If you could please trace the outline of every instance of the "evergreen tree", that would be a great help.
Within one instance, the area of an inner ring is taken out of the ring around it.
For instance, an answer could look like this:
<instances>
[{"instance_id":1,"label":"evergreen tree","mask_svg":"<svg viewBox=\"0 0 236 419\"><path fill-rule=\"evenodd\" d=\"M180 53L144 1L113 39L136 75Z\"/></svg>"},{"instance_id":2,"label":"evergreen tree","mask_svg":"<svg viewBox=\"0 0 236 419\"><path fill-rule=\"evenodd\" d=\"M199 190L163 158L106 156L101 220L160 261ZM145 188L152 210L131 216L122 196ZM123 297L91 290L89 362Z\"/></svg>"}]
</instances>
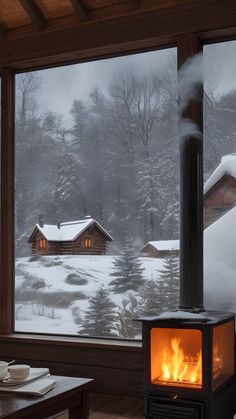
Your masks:
<instances>
[{"instance_id":1,"label":"evergreen tree","mask_svg":"<svg viewBox=\"0 0 236 419\"><path fill-rule=\"evenodd\" d=\"M94 296L89 299L89 307L86 312L84 321L83 326L81 330L79 330L79 334L85 334L91 336L115 336L114 329L117 316L113 309L117 306L109 299L108 295L108 291L101 287Z\"/></svg>"},{"instance_id":2,"label":"evergreen tree","mask_svg":"<svg viewBox=\"0 0 236 419\"><path fill-rule=\"evenodd\" d=\"M179 260L175 255L171 254L169 255L168 255L164 258L163 267L159 272L160 274L160 279L165 287L166 291L167 302L166 307L168 309L174 309L177 307L179 298Z\"/></svg>"},{"instance_id":3,"label":"evergreen tree","mask_svg":"<svg viewBox=\"0 0 236 419\"><path fill-rule=\"evenodd\" d=\"M144 283L143 273L144 269L141 263L135 253L131 245L131 239L127 236L125 240L125 244L120 256L115 258L113 265L115 269L110 275L116 278L109 283L112 287L113 292L118 293L122 293L131 290L137 291Z\"/></svg>"},{"instance_id":4,"label":"evergreen tree","mask_svg":"<svg viewBox=\"0 0 236 419\"><path fill-rule=\"evenodd\" d=\"M139 294L141 297L139 304L139 314L147 316L153 316L157 315L159 311L162 311L167 309L168 298L167 293L168 295L168 289L164 281L160 279L156 280L152 280L146 281L145 285L140 290Z\"/></svg>"}]
</instances>

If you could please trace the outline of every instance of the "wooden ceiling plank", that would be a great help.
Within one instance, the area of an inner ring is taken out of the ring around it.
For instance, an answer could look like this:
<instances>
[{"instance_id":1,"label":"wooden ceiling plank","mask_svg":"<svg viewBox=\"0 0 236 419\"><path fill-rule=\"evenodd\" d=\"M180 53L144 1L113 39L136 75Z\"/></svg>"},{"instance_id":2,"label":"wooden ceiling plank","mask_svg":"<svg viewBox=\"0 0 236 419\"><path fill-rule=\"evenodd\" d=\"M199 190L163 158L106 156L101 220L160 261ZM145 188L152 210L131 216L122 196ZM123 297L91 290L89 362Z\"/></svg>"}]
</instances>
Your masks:
<instances>
[{"instance_id":1,"label":"wooden ceiling plank","mask_svg":"<svg viewBox=\"0 0 236 419\"><path fill-rule=\"evenodd\" d=\"M40 28L42 29L46 27L47 22L42 12L35 2L35 0L19 0L19 2L26 12L30 18L32 22Z\"/></svg>"},{"instance_id":2,"label":"wooden ceiling plank","mask_svg":"<svg viewBox=\"0 0 236 419\"><path fill-rule=\"evenodd\" d=\"M70 0L71 3L74 9L81 20L85 21L90 19L90 13L83 0Z\"/></svg>"},{"instance_id":3,"label":"wooden ceiling plank","mask_svg":"<svg viewBox=\"0 0 236 419\"><path fill-rule=\"evenodd\" d=\"M132 5L134 9L139 9L140 5L140 1L138 0L128 0L128 2Z\"/></svg>"},{"instance_id":4,"label":"wooden ceiling plank","mask_svg":"<svg viewBox=\"0 0 236 419\"><path fill-rule=\"evenodd\" d=\"M4 25L0 22L0 38L5 38L7 33L7 30Z\"/></svg>"},{"instance_id":5,"label":"wooden ceiling plank","mask_svg":"<svg viewBox=\"0 0 236 419\"><path fill-rule=\"evenodd\" d=\"M17 32L21 37L11 38L11 31L8 31L7 40L0 42L0 55L1 59L0 66L14 66L14 68L31 68L52 63L56 64L105 56L119 54L123 51L127 52L144 48L173 45L177 42L176 38L178 34L200 33L201 39L205 39L204 33L208 32L207 39L211 40L211 31L214 31L213 36L214 41L223 36L236 36L236 0L213 0L192 0L187 4L154 10L147 10L110 19L85 23L78 25L73 15L73 26L37 32L33 30L23 37L21 32ZM217 7L212 8L212 1Z\"/></svg>"}]
</instances>

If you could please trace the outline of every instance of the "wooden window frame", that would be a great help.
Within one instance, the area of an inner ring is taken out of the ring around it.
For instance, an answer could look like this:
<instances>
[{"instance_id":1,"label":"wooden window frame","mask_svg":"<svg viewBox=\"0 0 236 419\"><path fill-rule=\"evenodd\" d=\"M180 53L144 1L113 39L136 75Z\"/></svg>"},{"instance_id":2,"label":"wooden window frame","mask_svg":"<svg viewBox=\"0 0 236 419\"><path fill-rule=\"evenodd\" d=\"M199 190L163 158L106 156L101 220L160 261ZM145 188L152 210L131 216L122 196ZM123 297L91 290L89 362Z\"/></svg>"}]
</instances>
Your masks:
<instances>
[{"instance_id":1,"label":"wooden window frame","mask_svg":"<svg viewBox=\"0 0 236 419\"><path fill-rule=\"evenodd\" d=\"M13 358L19 361L27 361L36 366L47 365L56 374L90 376L96 379L93 390L119 394L135 394L142 389L143 364L141 343L117 340L78 338L63 336L23 334L14 332L14 249L13 245L14 233L14 76L17 72L79 62L168 47L177 46L179 66L189 57L200 51L204 43L234 39L236 35L235 17L236 13L236 3L231 0L223 2L216 0L217 7L212 10L213 4L204 0L194 0L190 5L182 4L149 12L144 10L141 16L127 16L109 20L102 25L98 22L89 25L85 36L83 36L83 26L38 33L32 33L32 36L6 40L0 44L0 58L2 85L1 93L2 101L2 116L1 135L2 139L1 158L1 201L2 205L1 216L0 265L0 354L3 360ZM189 106L186 115L202 126L202 101L197 105Z\"/></svg>"}]
</instances>

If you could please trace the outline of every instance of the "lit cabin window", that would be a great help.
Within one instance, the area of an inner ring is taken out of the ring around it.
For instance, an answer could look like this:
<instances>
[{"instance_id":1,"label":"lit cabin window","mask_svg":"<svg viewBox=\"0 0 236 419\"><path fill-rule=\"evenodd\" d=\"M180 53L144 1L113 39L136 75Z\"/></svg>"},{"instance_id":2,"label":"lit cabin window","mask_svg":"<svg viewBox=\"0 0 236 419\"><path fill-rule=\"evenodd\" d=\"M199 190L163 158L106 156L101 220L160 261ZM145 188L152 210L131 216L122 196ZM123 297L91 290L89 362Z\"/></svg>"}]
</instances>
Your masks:
<instances>
[{"instance_id":1,"label":"lit cabin window","mask_svg":"<svg viewBox=\"0 0 236 419\"><path fill-rule=\"evenodd\" d=\"M89 248L93 247L92 246L92 239L87 237L87 238L84 239L84 247Z\"/></svg>"},{"instance_id":2,"label":"lit cabin window","mask_svg":"<svg viewBox=\"0 0 236 419\"><path fill-rule=\"evenodd\" d=\"M45 239L41 239L40 241L39 239L39 248L41 249L45 249L46 247L46 240Z\"/></svg>"}]
</instances>

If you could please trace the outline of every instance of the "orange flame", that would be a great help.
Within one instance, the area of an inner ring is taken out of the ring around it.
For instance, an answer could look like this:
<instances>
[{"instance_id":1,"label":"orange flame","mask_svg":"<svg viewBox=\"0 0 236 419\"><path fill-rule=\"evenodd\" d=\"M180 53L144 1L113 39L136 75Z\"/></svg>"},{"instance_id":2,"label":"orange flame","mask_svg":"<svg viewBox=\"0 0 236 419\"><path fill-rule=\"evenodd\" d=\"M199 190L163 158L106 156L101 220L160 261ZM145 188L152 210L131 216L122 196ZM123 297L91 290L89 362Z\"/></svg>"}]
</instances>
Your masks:
<instances>
[{"instance_id":1,"label":"orange flame","mask_svg":"<svg viewBox=\"0 0 236 419\"><path fill-rule=\"evenodd\" d=\"M170 347L166 347L163 352L161 363L161 367L162 375L159 379L175 383L181 383L186 384L191 383L197 386L202 386L202 354L200 350L196 357L193 357L185 355L183 350L180 345L180 338L174 337L171 341Z\"/></svg>"}]
</instances>

